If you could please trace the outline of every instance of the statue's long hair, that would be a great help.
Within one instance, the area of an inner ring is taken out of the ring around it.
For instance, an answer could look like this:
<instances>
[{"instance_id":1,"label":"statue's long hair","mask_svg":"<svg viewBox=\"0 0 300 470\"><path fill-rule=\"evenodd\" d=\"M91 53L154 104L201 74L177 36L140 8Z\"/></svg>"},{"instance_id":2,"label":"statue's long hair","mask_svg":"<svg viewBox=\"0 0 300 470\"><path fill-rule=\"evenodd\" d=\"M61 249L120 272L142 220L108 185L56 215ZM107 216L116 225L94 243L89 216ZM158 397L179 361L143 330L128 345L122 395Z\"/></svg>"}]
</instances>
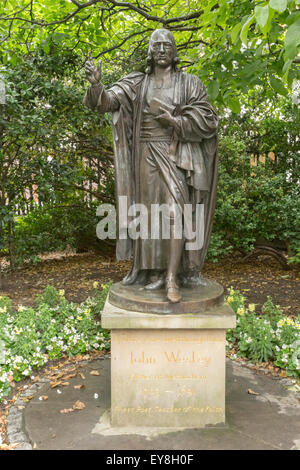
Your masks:
<instances>
[{"instance_id":1,"label":"statue's long hair","mask_svg":"<svg viewBox=\"0 0 300 470\"><path fill-rule=\"evenodd\" d=\"M179 62L175 40L173 34L168 30L164 28L160 28L162 29L158 29L154 30L150 38L148 49L148 55L146 60L147 64L146 71L145 69L146 74L151 74L153 71L154 66L154 62L152 52L152 45L154 41L153 37L157 32L161 32L166 33L168 38L171 42L173 46L174 56L172 66L173 66L173 70L176 71L177 70L177 66Z\"/></svg>"}]
</instances>

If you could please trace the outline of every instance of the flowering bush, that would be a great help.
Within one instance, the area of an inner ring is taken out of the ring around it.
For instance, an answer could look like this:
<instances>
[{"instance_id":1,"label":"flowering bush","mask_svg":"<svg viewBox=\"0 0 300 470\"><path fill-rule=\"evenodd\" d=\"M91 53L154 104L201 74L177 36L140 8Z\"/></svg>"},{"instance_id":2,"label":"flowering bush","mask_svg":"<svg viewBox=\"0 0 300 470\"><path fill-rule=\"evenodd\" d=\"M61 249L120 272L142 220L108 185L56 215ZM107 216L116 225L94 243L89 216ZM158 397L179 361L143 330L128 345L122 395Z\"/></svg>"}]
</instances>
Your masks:
<instances>
[{"instance_id":1,"label":"flowering bush","mask_svg":"<svg viewBox=\"0 0 300 470\"><path fill-rule=\"evenodd\" d=\"M270 297L262 308L262 315L255 314L255 305L250 303L246 309L245 303L245 299L239 291L234 291L231 287L227 300L237 315L237 325L235 329L231 329L227 331L227 349L234 347L238 350L237 355L249 358L252 361L259 362L271 360L277 366L286 370L288 375L296 377L300 377L300 315L295 320L283 314L279 307L274 305Z\"/></svg>"},{"instance_id":2,"label":"flowering bush","mask_svg":"<svg viewBox=\"0 0 300 470\"><path fill-rule=\"evenodd\" d=\"M54 287L48 285L43 294L37 297L38 305L36 309L19 305L16 312L13 308L11 300L7 297L0 297L0 347L4 348L5 360L0 362L0 401L10 393L10 380L18 381L31 375L32 371L42 366L49 360L59 358L65 355L70 357L93 350L109 349L109 332L102 329L99 319L99 315L103 307L110 285L101 285L102 291L97 290L98 284L94 282L95 295L79 305L68 301L64 296L64 290L57 291Z\"/></svg>"}]
</instances>

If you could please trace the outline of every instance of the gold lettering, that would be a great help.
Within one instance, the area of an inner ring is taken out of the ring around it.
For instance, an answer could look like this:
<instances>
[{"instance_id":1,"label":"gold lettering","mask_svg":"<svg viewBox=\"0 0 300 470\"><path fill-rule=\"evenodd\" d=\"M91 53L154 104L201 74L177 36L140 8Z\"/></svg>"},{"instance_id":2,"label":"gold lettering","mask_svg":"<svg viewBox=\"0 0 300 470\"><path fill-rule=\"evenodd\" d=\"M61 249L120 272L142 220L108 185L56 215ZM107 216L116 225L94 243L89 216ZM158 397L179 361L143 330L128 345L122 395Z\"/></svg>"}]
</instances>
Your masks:
<instances>
[{"instance_id":1,"label":"gold lettering","mask_svg":"<svg viewBox=\"0 0 300 470\"><path fill-rule=\"evenodd\" d=\"M195 391L191 389L187 389L184 388L180 389L178 393L180 395L178 396L182 396L186 395L191 396L195 394Z\"/></svg>"},{"instance_id":2,"label":"gold lettering","mask_svg":"<svg viewBox=\"0 0 300 470\"><path fill-rule=\"evenodd\" d=\"M185 362L192 363L204 363L207 368L211 360L211 358L209 357L203 356L197 356L195 355L195 351L192 351L191 355L187 356L182 356L181 357L180 352L174 353L173 351L169 353L165 351L164 354L168 362L181 363L187 363Z\"/></svg>"},{"instance_id":3,"label":"gold lettering","mask_svg":"<svg viewBox=\"0 0 300 470\"><path fill-rule=\"evenodd\" d=\"M159 396L160 394L160 393L159 389L143 389L143 394L148 395L153 395L151 396L155 395Z\"/></svg>"},{"instance_id":4,"label":"gold lettering","mask_svg":"<svg viewBox=\"0 0 300 470\"><path fill-rule=\"evenodd\" d=\"M137 358L131 350L130 357L130 361L131 365L136 364L152 364L156 363L156 359L154 357L145 355L144 351L143 350L141 356L138 357Z\"/></svg>"},{"instance_id":5,"label":"gold lettering","mask_svg":"<svg viewBox=\"0 0 300 470\"><path fill-rule=\"evenodd\" d=\"M122 407L114 406L114 412L123 413L181 413L186 413L190 412L197 413L223 413L223 409L220 407L212 407L208 406L204 407L190 407L192 406L182 408L178 408L174 407L170 408L162 408L158 406L154 408L150 407L149 408L135 407Z\"/></svg>"},{"instance_id":6,"label":"gold lettering","mask_svg":"<svg viewBox=\"0 0 300 470\"><path fill-rule=\"evenodd\" d=\"M152 338L142 339L126 337L118 338L118 336L115 340L116 344L127 343L137 343L144 344L159 343L163 344L168 343L177 343L181 342L188 343L194 343L198 344L207 343L224 342L224 337L207 337L191 339L186 337L164 338L166 339L158 338Z\"/></svg>"},{"instance_id":7,"label":"gold lettering","mask_svg":"<svg viewBox=\"0 0 300 470\"><path fill-rule=\"evenodd\" d=\"M161 375L163 374L157 375L151 375L135 374L131 374L129 379L134 381L151 380L186 380L184 379L191 380L206 380L208 376L202 375L198 375L194 374L188 375L173 375L169 374Z\"/></svg>"},{"instance_id":8,"label":"gold lettering","mask_svg":"<svg viewBox=\"0 0 300 470\"><path fill-rule=\"evenodd\" d=\"M172 361L176 363L179 358L179 353L177 352L176 358L173 351L172 353L171 351L170 357L167 352L164 352L166 359L167 357L168 362L171 362Z\"/></svg>"}]
</instances>

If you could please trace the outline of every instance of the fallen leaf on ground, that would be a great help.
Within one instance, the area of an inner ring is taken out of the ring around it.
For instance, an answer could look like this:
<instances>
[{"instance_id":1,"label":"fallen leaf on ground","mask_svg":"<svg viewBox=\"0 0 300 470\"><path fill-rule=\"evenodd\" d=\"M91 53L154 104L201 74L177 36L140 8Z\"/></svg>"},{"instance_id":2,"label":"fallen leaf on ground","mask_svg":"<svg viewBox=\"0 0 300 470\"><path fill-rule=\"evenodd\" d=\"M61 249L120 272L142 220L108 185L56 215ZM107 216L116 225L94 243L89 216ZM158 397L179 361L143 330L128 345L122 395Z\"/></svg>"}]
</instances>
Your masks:
<instances>
[{"instance_id":1,"label":"fallen leaf on ground","mask_svg":"<svg viewBox=\"0 0 300 470\"><path fill-rule=\"evenodd\" d=\"M56 381L58 382L50 382L50 387L53 388L57 387L57 386L61 385L62 382L60 381Z\"/></svg>"},{"instance_id":2,"label":"fallen leaf on ground","mask_svg":"<svg viewBox=\"0 0 300 470\"><path fill-rule=\"evenodd\" d=\"M20 405L16 407L20 410L21 410L25 408L25 406L21 405Z\"/></svg>"},{"instance_id":3,"label":"fallen leaf on ground","mask_svg":"<svg viewBox=\"0 0 300 470\"><path fill-rule=\"evenodd\" d=\"M52 379L53 381L57 381L59 379L63 377L64 373L65 372L60 372L62 373L57 373L59 374L55 373L51 374Z\"/></svg>"},{"instance_id":4,"label":"fallen leaf on ground","mask_svg":"<svg viewBox=\"0 0 300 470\"><path fill-rule=\"evenodd\" d=\"M0 450L12 450L16 448L21 445L18 443L15 443L11 444L4 444L0 445Z\"/></svg>"},{"instance_id":5,"label":"fallen leaf on ground","mask_svg":"<svg viewBox=\"0 0 300 470\"><path fill-rule=\"evenodd\" d=\"M83 356L82 355L78 355L75 357L76 361L82 361L83 360Z\"/></svg>"},{"instance_id":6,"label":"fallen leaf on ground","mask_svg":"<svg viewBox=\"0 0 300 470\"><path fill-rule=\"evenodd\" d=\"M81 385L75 385L74 388L76 389L80 389L85 388L85 385L83 384L79 384Z\"/></svg>"},{"instance_id":7,"label":"fallen leaf on ground","mask_svg":"<svg viewBox=\"0 0 300 470\"><path fill-rule=\"evenodd\" d=\"M77 375L77 373L73 373L75 374L70 374L64 377L65 380L76 377Z\"/></svg>"},{"instance_id":8,"label":"fallen leaf on ground","mask_svg":"<svg viewBox=\"0 0 300 470\"><path fill-rule=\"evenodd\" d=\"M295 384L295 385L287 387L288 390L294 392L300 392L300 386L297 384Z\"/></svg>"},{"instance_id":9,"label":"fallen leaf on ground","mask_svg":"<svg viewBox=\"0 0 300 470\"><path fill-rule=\"evenodd\" d=\"M254 391L249 388L247 391L248 394L255 395L261 395L259 393Z\"/></svg>"},{"instance_id":10,"label":"fallen leaf on ground","mask_svg":"<svg viewBox=\"0 0 300 470\"><path fill-rule=\"evenodd\" d=\"M7 420L5 416L0 416L0 425L5 425L7 422Z\"/></svg>"},{"instance_id":11,"label":"fallen leaf on ground","mask_svg":"<svg viewBox=\"0 0 300 470\"><path fill-rule=\"evenodd\" d=\"M41 396L41 397L43 401L44 401L48 400L48 396L44 395Z\"/></svg>"},{"instance_id":12,"label":"fallen leaf on ground","mask_svg":"<svg viewBox=\"0 0 300 470\"><path fill-rule=\"evenodd\" d=\"M34 398L34 395L31 396L22 398L21 399L22 401L27 402Z\"/></svg>"},{"instance_id":13,"label":"fallen leaf on ground","mask_svg":"<svg viewBox=\"0 0 300 470\"><path fill-rule=\"evenodd\" d=\"M83 373L79 373L79 374L83 381L85 379L85 375Z\"/></svg>"},{"instance_id":14,"label":"fallen leaf on ground","mask_svg":"<svg viewBox=\"0 0 300 470\"><path fill-rule=\"evenodd\" d=\"M68 408L70 409L64 409L60 410L60 413L65 414L75 411L74 410L73 408Z\"/></svg>"},{"instance_id":15,"label":"fallen leaf on ground","mask_svg":"<svg viewBox=\"0 0 300 470\"><path fill-rule=\"evenodd\" d=\"M71 384L68 382L62 382L61 385L65 386L69 386Z\"/></svg>"},{"instance_id":16,"label":"fallen leaf on ground","mask_svg":"<svg viewBox=\"0 0 300 470\"><path fill-rule=\"evenodd\" d=\"M101 375L100 374L98 370L92 370L90 373L90 375L97 376Z\"/></svg>"},{"instance_id":17,"label":"fallen leaf on ground","mask_svg":"<svg viewBox=\"0 0 300 470\"><path fill-rule=\"evenodd\" d=\"M73 410L81 410L85 408L85 404L79 400L77 400L73 406Z\"/></svg>"}]
</instances>

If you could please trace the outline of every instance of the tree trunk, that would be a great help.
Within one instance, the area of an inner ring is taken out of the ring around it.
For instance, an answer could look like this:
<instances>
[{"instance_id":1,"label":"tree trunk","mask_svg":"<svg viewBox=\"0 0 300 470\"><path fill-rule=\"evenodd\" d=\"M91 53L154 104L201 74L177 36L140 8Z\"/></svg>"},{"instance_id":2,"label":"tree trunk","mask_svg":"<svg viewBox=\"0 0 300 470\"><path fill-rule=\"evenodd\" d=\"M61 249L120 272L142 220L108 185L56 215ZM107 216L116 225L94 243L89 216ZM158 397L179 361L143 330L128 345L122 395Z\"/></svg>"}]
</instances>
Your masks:
<instances>
[{"instance_id":1,"label":"tree trunk","mask_svg":"<svg viewBox=\"0 0 300 470\"><path fill-rule=\"evenodd\" d=\"M9 246L9 252L10 266L11 270L15 270L16 264L15 244L15 232L14 228L15 224L14 225L14 220L10 220L8 224L8 228Z\"/></svg>"}]
</instances>

